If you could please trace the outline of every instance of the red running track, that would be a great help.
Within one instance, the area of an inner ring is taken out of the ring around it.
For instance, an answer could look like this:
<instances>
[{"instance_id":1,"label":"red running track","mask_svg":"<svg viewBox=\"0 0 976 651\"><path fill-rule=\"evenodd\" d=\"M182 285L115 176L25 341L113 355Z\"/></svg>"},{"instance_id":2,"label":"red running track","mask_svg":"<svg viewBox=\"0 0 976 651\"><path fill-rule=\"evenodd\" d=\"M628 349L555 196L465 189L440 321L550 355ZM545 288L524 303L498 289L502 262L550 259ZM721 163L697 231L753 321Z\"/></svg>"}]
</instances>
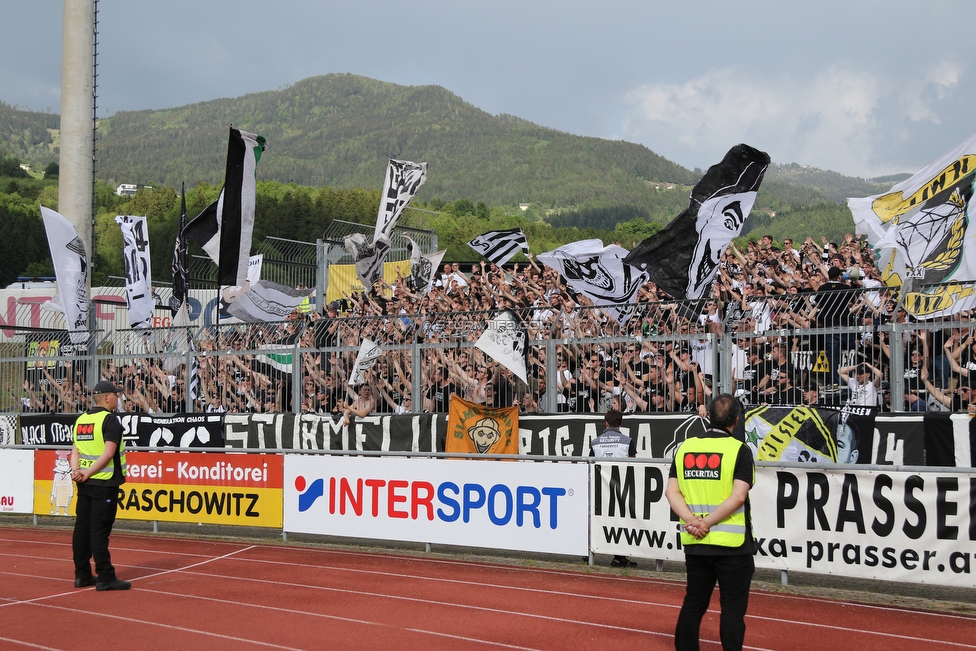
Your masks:
<instances>
[{"instance_id":1,"label":"red running track","mask_svg":"<svg viewBox=\"0 0 976 651\"><path fill-rule=\"evenodd\" d=\"M133 581L132 591L98 593L92 588L74 590L69 531L0 527L0 649L112 650L195 649L394 649L401 651L512 649L527 650L661 650L673 648L672 634L685 586L672 580L581 571L519 567L478 562L267 544L255 544L115 533L112 539L113 561L121 578ZM746 640L747 649L794 651L836 649L903 651L976 649L976 618L972 617L755 591L750 599ZM717 594L702 626L702 649L719 649Z\"/></svg>"}]
</instances>

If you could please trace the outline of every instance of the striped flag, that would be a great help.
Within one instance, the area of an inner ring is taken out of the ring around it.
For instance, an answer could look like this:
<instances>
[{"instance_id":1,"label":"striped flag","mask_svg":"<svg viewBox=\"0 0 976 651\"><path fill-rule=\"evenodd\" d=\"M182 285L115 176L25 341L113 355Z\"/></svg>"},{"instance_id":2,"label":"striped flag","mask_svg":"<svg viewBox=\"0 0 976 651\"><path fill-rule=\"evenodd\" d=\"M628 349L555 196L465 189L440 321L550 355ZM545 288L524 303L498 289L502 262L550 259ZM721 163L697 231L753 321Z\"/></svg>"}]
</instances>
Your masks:
<instances>
[{"instance_id":1,"label":"striped flag","mask_svg":"<svg viewBox=\"0 0 976 651\"><path fill-rule=\"evenodd\" d=\"M187 388L187 393L191 402L195 402L202 396L201 387L201 381L199 375L199 364L197 356L194 355L191 360L191 364L188 375ZM191 349L195 350L192 341L190 341Z\"/></svg>"},{"instance_id":2,"label":"striped flag","mask_svg":"<svg viewBox=\"0 0 976 651\"><path fill-rule=\"evenodd\" d=\"M218 266L218 283L223 286L241 286L246 283L255 211L255 168L265 147L265 137L231 128L224 185L216 202L204 209L184 230L186 237L198 242Z\"/></svg>"},{"instance_id":3,"label":"striped flag","mask_svg":"<svg viewBox=\"0 0 976 651\"><path fill-rule=\"evenodd\" d=\"M520 249L525 255L530 251L525 234L518 228L500 231L490 231L476 237L467 243L473 249L498 267L509 261Z\"/></svg>"}]
</instances>

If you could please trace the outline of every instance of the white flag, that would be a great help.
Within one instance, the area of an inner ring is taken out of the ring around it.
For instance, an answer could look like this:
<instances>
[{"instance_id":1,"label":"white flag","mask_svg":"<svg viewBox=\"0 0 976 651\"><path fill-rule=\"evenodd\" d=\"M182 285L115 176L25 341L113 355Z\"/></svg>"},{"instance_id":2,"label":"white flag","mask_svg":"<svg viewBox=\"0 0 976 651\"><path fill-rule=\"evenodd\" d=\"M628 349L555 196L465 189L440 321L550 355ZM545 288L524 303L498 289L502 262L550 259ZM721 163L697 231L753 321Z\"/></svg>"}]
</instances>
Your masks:
<instances>
[{"instance_id":1,"label":"white flag","mask_svg":"<svg viewBox=\"0 0 976 651\"><path fill-rule=\"evenodd\" d=\"M605 312L622 325L629 321L632 311L623 306L633 303L639 289L648 279L648 274L622 261L628 254L628 250L616 245L604 246L600 239L592 239L571 243L537 256L539 260L565 277L573 290L590 298L596 306L604 308Z\"/></svg>"},{"instance_id":2,"label":"white flag","mask_svg":"<svg viewBox=\"0 0 976 651\"><path fill-rule=\"evenodd\" d=\"M56 212L42 206L40 208L51 253L59 293L61 300L61 309L65 315L70 339L73 344L83 344L88 342L88 315L89 305L87 289L88 267L86 249L75 228L68 220Z\"/></svg>"},{"instance_id":3,"label":"white flag","mask_svg":"<svg viewBox=\"0 0 976 651\"><path fill-rule=\"evenodd\" d=\"M116 216L115 221L120 226L123 238L126 275L126 285L127 303L130 326L134 329L150 328L155 305L152 293L150 254L146 216Z\"/></svg>"},{"instance_id":4,"label":"white flag","mask_svg":"<svg viewBox=\"0 0 976 651\"><path fill-rule=\"evenodd\" d=\"M879 255L878 270L886 286L901 287L911 278L915 283L905 297L904 306L915 318L925 319L946 316L976 307L976 294L972 285L976 278L976 228L969 214L976 181L976 133L910 178L897 184L887 193L864 198L852 198L847 201L858 233L867 235L868 241Z\"/></svg>"},{"instance_id":5,"label":"white flag","mask_svg":"<svg viewBox=\"0 0 976 651\"><path fill-rule=\"evenodd\" d=\"M315 290L311 289L301 290L264 280L246 284L242 293L239 288L223 288L222 297L222 307L233 317L242 322L254 323L283 321Z\"/></svg>"},{"instance_id":6,"label":"white flag","mask_svg":"<svg viewBox=\"0 0 976 651\"><path fill-rule=\"evenodd\" d=\"M411 248L411 279L415 290L419 296L424 296L430 289L436 276L441 261L446 253L444 250L429 254L423 254L416 242L407 236L406 238Z\"/></svg>"},{"instance_id":7,"label":"white flag","mask_svg":"<svg viewBox=\"0 0 976 651\"><path fill-rule=\"evenodd\" d=\"M349 386L356 386L364 382L363 374L372 367L376 360L381 357L383 352L380 345L368 339L364 339L361 344L360 350L349 378Z\"/></svg>"},{"instance_id":8,"label":"white flag","mask_svg":"<svg viewBox=\"0 0 976 651\"><path fill-rule=\"evenodd\" d=\"M489 323L487 328L477 341L476 346L497 362L510 370L523 381L527 383L527 377L525 360L527 341L527 334L523 325L508 311L504 311Z\"/></svg>"},{"instance_id":9,"label":"white flag","mask_svg":"<svg viewBox=\"0 0 976 651\"><path fill-rule=\"evenodd\" d=\"M163 360L163 369L168 373L173 374L186 361L186 354L190 349L192 343L190 337L189 326L191 325L188 310L188 304L185 300L179 308L171 323L170 330L164 343Z\"/></svg>"}]
</instances>

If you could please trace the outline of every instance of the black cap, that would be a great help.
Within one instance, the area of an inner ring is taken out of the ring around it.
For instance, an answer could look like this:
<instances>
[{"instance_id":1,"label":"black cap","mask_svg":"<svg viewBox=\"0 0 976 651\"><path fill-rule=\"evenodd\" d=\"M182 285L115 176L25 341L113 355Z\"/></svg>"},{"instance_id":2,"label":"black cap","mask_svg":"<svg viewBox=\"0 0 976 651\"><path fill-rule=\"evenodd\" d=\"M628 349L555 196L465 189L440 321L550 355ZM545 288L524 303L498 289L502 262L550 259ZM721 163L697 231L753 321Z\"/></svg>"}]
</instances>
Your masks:
<instances>
[{"instance_id":1,"label":"black cap","mask_svg":"<svg viewBox=\"0 0 976 651\"><path fill-rule=\"evenodd\" d=\"M99 394L118 393L122 393L122 389L116 387L112 382L103 380L97 383L91 392L95 395Z\"/></svg>"}]
</instances>

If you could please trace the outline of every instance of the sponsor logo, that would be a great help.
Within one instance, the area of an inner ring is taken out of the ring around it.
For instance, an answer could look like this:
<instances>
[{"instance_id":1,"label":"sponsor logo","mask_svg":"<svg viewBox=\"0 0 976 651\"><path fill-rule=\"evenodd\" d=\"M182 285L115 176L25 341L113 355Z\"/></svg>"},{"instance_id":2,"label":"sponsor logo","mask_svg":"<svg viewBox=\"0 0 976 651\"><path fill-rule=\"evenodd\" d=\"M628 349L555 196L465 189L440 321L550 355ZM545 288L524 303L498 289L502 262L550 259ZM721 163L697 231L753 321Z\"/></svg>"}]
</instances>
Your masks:
<instances>
[{"instance_id":1,"label":"sponsor logo","mask_svg":"<svg viewBox=\"0 0 976 651\"><path fill-rule=\"evenodd\" d=\"M495 526L504 526L513 521L516 526L557 529L560 498L574 495L574 490L561 487L511 486L503 484L488 486L477 483L465 483L461 485L448 481L437 485L421 480L395 480L336 477L308 479L299 475L295 481L299 512L307 512L322 496L327 498L329 515L405 519L469 523L474 515L482 512Z\"/></svg>"},{"instance_id":2,"label":"sponsor logo","mask_svg":"<svg viewBox=\"0 0 976 651\"><path fill-rule=\"evenodd\" d=\"M718 480L721 476L720 469L722 461L722 453L685 453L683 460L683 470L685 479L709 479Z\"/></svg>"}]
</instances>

